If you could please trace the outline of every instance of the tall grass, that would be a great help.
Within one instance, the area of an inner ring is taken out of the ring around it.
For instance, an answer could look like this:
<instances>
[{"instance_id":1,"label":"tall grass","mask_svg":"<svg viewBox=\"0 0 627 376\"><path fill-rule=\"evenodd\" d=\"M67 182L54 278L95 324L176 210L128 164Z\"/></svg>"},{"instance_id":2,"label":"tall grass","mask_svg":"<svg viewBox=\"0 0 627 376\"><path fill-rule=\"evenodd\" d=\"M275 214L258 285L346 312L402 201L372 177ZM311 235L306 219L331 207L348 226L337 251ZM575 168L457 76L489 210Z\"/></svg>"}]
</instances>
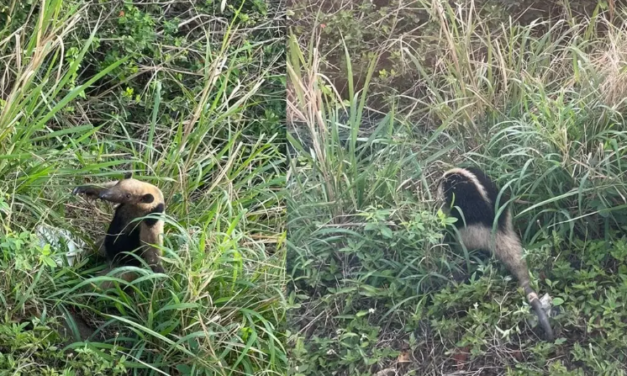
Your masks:
<instances>
[{"instance_id":1,"label":"tall grass","mask_svg":"<svg viewBox=\"0 0 627 376\"><path fill-rule=\"evenodd\" d=\"M362 93L350 88L348 98L342 98L328 83L320 62L326 51L317 51L316 36L300 46L292 39L288 69L290 88L288 109L292 150L288 208L290 300L294 307L291 316L292 370L305 375L344 374L437 374L491 369L500 374L623 374L626 349L615 334L623 324L600 318L611 310L614 320L623 315L612 309L623 305L624 249L625 160L621 141L625 135L623 51L626 30L606 21L600 7L591 19L569 18L555 22L538 21L525 26L507 20L496 29L470 4L455 8L439 1L419 3L437 33L414 36L416 43L400 43L405 62L421 74L412 91L421 95L391 97L392 111L373 120L362 116L374 64L367 71ZM552 344L543 343L535 334L528 306L503 268L474 251L465 254L449 247L442 237L450 223L439 211L433 199L435 181L445 168L466 163L478 165L514 194L515 224L525 244L525 255L540 293L549 292L560 312L552 319L560 339ZM434 53L435 65L425 65L420 46L427 44ZM347 77L352 77L351 56L347 56Z\"/></svg>"},{"instance_id":2,"label":"tall grass","mask_svg":"<svg viewBox=\"0 0 627 376\"><path fill-rule=\"evenodd\" d=\"M152 106L146 124L130 124L113 115L102 122L102 115L90 108L123 106L125 102L105 103L102 87L117 90L113 83L129 57L122 57L87 78L83 69L85 54L98 47L100 28L107 15L92 19L94 13L69 1L45 0L35 3L25 19L21 3L10 3L7 22L0 30L0 55L2 59L0 89L0 165L2 200L2 276L0 284L0 302L4 311L0 335L0 368L14 372L39 371L38 361L57 374L174 374L196 375L281 374L287 360L279 327L283 319L282 288L284 284L283 163L280 134L262 132L258 123L250 119L249 109L276 106L276 100L260 91L274 72L276 60L254 77L242 76L242 66L256 63L261 46L253 50L233 21L225 25L220 42L212 40L207 24L206 39L182 47L203 54L204 65L196 79L202 82L201 92L188 91L180 81L181 96L163 92L164 80L171 86L182 75L156 71L142 94ZM90 283L106 279L119 281L116 272L105 277L92 277L105 266L88 248L73 266L57 264L51 260L67 251L64 247L41 247L33 235L35 226L41 224L67 229L91 245L102 235L113 211L109 205L78 200L69 194L74 186L85 182L119 179L123 171L134 171L135 177L160 186L166 198L166 232L163 252L167 275L157 275L140 268L141 278L131 284L132 295L120 289L106 292L90 290ZM59 313L72 312L96 330L92 337L73 340L64 348L76 351L75 359L53 349L64 342L51 331ZM74 42L85 22L96 25L77 51L70 52L67 44ZM167 126L171 107L182 100L189 104ZM265 95L269 103L259 103L258 94ZM32 350L22 350L26 342Z\"/></svg>"}]
</instances>

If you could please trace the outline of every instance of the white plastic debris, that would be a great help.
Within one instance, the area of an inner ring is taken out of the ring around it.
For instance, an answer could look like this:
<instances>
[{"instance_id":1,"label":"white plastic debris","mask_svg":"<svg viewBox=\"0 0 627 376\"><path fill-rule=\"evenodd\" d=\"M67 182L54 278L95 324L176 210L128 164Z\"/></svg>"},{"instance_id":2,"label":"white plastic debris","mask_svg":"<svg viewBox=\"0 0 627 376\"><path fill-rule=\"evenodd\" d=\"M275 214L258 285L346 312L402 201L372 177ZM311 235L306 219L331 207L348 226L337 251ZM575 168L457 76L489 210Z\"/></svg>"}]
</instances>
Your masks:
<instances>
[{"instance_id":1,"label":"white plastic debris","mask_svg":"<svg viewBox=\"0 0 627 376\"><path fill-rule=\"evenodd\" d=\"M77 255L84 252L85 244L82 240L74 237L72 235L68 230L57 228L45 225L41 225L37 227L36 232L40 242L40 246L43 247L47 244L56 249L67 249L65 255L69 266L73 265ZM55 260L60 267L63 263L63 257L57 256Z\"/></svg>"},{"instance_id":2,"label":"white plastic debris","mask_svg":"<svg viewBox=\"0 0 627 376\"><path fill-rule=\"evenodd\" d=\"M548 317L551 317L552 305L552 300L551 296L547 293L545 293L540 299L541 306L543 310L544 310Z\"/></svg>"},{"instance_id":3,"label":"white plastic debris","mask_svg":"<svg viewBox=\"0 0 627 376\"><path fill-rule=\"evenodd\" d=\"M552 312L553 308L552 301L552 297L547 293L546 293L539 299L543 311L546 313L547 317L552 317ZM527 323L532 327L536 327L538 324L538 320L537 316L534 312L527 320Z\"/></svg>"}]
</instances>

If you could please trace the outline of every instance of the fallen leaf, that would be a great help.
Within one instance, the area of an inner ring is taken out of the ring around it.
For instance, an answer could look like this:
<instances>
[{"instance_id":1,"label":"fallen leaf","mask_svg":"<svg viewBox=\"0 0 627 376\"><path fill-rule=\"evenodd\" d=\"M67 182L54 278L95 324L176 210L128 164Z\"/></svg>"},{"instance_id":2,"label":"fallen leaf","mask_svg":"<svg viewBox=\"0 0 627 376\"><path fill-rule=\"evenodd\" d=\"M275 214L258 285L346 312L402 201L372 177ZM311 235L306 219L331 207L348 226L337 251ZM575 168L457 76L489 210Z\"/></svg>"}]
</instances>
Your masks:
<instances>
[{"instance_id":1,"label":"fallen leaf","mask_svg":"<svg viewBox=\"0 0 627 376\"><path fill-rule=\"evenodd\" d=\"M395 376L396 374L396 372L394 368L387 368L376 373L375 376Z\"/></svg>"},{"instance_id":2,"label":"fallen leaf","mask_svg":"<svg viewBox=\"0 0 627 376\"><path fill-rule=\"evenodd\" d=\"M408 363L412 360L410 360L410 355L408 351L402 351L399 355L397 359L397 362L400 363Z\"/></svg>"},{"instance_id":3,"label":"fallen leaf","mask_svg":"<svg viewBox=\"0 0 627 376\"><path fill-rule=\"evenodd\" d=\"M458 369L462 369L466 362L468 358L468 352L469 348L468 347L464 347L460 349L453 355L453 357L456 361L456 365Z\"/></svg>"},{"instance_id":4,"label":"fallen leaf","mask_svg":"<svg viewBox=\"0 0 627 376\"><path fill-rule=\"evenodd\" d=\"M522 352L519 350L513 350L511 354L512 354L513 357L519 361L522 361L523 357L522 356Z\"/></svg>"}]
</instances>

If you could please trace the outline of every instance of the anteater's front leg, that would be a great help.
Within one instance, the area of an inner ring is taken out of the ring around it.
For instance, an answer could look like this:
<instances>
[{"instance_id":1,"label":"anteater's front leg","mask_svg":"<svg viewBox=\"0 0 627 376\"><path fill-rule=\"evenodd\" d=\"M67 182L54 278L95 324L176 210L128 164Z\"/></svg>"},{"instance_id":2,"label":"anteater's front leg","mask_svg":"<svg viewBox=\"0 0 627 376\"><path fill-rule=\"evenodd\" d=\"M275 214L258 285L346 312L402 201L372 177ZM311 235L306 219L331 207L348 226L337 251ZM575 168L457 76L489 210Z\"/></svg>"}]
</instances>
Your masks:
<instances>
[{"instance_id":1,"label":"anteater's front leg","mask_svg":"<svg viewBox=\"0 0 627 376\"><path fill-rule=\"evenodd\" d=\"M141 256L155 273L166 273L161 263L161 251L159 247L162 246L163 240L161 237L163 233L163 222L150 222L150 220L145 220L141 225L140 237L141 247Z\"/></svg>"},{"instance_id":2,"label":"anteater's front leg","mask_svg":"<svg viewBox=\"0 0 627 376\"><path fill-rule=\"evenodd\" d=\"M149 245L145 245L143 250L142 257L150 267L154 273L165 273L165 270L161 264L160 254L160 250L155 247Z\"/></svg>"}]
</instances>

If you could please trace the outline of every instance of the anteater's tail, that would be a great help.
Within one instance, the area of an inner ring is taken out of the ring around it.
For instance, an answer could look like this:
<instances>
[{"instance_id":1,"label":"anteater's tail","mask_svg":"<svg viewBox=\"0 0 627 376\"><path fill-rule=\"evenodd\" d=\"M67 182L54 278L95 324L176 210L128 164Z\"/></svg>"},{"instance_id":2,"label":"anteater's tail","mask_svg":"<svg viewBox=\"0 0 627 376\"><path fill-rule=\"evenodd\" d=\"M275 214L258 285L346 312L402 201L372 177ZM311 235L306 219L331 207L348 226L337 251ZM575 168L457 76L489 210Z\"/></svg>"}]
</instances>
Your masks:
<instances>
[{"instance_id":1,"label":"anteater's tail","mask_svg":"<svg viewBox=\"0 0 627 376\"><path fill-rule=\"evenodd\" d=\"M548 341L554 341L554 335L547 316L546 313L542 307L540 300L536 292L529 286L525 286L524 288L527 299L532 307L533 307L538 317L539 323L543 329L546 335Z\"/></svg>"}]
</instances>

